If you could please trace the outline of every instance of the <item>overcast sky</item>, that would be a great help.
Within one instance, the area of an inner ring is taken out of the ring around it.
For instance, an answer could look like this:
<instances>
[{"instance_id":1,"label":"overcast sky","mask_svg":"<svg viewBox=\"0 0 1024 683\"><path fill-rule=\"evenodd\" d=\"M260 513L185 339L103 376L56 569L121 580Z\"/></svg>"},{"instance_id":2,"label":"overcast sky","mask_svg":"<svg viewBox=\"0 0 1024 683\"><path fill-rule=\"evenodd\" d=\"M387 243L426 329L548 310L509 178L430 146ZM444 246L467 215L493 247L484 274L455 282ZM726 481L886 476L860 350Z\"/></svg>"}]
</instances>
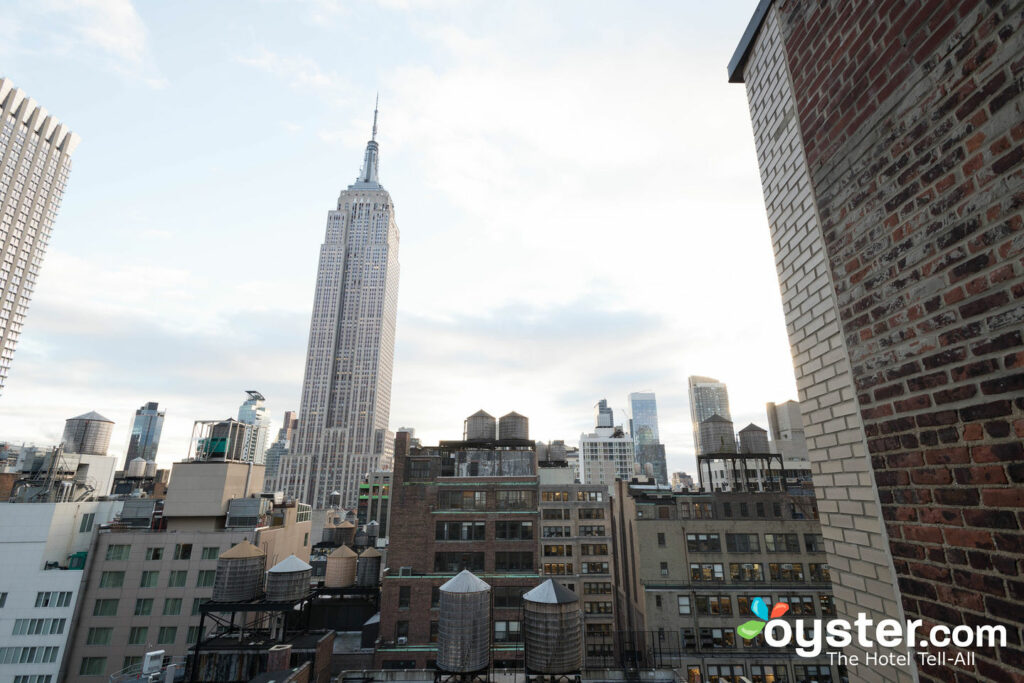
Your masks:
<instances>
[{"instance_id":1,"label":"overcast sky","mask_svg":"<svg viewBox=\"0 0 1024 683\"><path fill-rule=\"evenodd\" d=\"M576 440L593 425L593 403L607 397L621 422L629 391L655 390L670 469L694 470L686 377L697 373L727 382L737 429L752 421L765 425L764 404L796 396L744 88L726 82L726 66L757 2L469 2L429 0L132 3L128 0L25 0L0 6L0 71L81 136L69 183L0 406L0 440L56 443L66 418L94 409L117 422L110 453L124 454L132 412L148 400L168 410L158 459L165 464L185 456L193 420L234 416L247 388L265 393L277 427L283 411L298 407L319 245L339 191L355 180L371 125L374 96L380 90L380 179L394 200L401 237L401 273L391 426L413 426L426 443L460 436L463 418L481 407L498 416L513 409L530 417L532 438Z\"/></svg>"}]
</instances>

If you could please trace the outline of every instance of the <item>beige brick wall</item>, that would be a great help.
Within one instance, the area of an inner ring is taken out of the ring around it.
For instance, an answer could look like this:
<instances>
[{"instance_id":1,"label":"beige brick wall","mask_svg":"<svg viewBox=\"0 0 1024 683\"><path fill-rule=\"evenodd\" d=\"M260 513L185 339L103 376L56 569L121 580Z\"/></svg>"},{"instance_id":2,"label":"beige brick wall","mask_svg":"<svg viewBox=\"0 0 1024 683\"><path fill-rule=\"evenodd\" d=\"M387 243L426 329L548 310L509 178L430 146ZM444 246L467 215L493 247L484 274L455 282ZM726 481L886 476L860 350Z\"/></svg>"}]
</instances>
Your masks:
<instances>
[{"instance_id":1,"label":"beige brick wall","mask_svg":"<svg viewBox=\"0 0 1024 683\"><path fill-rule=\"evenodd\" d=\"M800 131L777 15L774 6L765 18L744 71L769 222L814 479L818 494L822 530L832 570L837 616L852 621L862 612L874 619L904 618L894 579L894 572L850 368L838 317L838 309ZM915 681L915 668L869 668L864 665L850 668L851 681ZM846 654L864 654L855 646L849 647Z\"/></svg>"}]
</instances>

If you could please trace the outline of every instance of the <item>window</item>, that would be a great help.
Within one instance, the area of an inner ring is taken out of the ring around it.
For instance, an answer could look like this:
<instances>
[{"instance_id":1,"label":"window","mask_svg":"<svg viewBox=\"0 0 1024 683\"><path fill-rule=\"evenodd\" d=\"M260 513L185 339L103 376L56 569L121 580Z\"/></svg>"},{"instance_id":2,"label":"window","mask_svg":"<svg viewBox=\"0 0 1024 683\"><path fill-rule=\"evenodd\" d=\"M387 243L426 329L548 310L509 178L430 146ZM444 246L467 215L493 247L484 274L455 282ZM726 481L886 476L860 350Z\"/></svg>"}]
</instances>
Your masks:
<instances>
[{"instance_id":1,"label":"window","mask_svg":"<svg viewBox=\"0 0 1024 683\"><path fill-rule=\"evenodd\" d=\"M441 491L438 495L438 509L459 510L483 510L487 508L487 491Z\"/></svg>"},{"instance_id":2,"label":"window","mask_svg":"<svg viewBox=\"0 0 1024 683\"><path fill-rule=\"evenodd\" d=\"M581 555L587 556L600 555L608 555L608 545L605 543L601 543L597 544L581 544Z\"/></svg>"},{"instance_id":3,"label":"window","mask_svg":"<svg viewBox=\"0 0 1024 683\"><path fill-rule=\"evenodd\" d=\"M543 491L541 494L541 500L544 502L561 502L570 500L568 491Z\"/></svg>"},{"instance_id":4,"label":"window","mask_svg":"<svg viewBox=\"0 0 1024 683\"><path fill-rule=\"evenodd\" d=\"M522 601L522 594L528 590L527 588L518 586L496 586L491 588L494 599L494 608L520 608Z\"/></svg>"},{"instance_id":5,"label":"window","mask_svg":"<svg viewBox=\"0 0 1024 683\"><path fill-rule=\"evenodd\" d=\"M588 508L584 507L579 509L579 519L593 520L604 519L605 517L603 508Z\"/></svg>"},{"instance_id":6,"label":"window","mask_svg":"<svg viewBox=\"0 0 1024 683\"><path fill-rule=\"evenodd\" d=\"M783 552L796 553L800 553L800 546L797 534L765 534L765 539L766 551L770 553L779 553Z\"/></svg>"},{"instance_id":7,"label":"window","mask_svg":"<svg viewBox=\"0 0 1024 683\"><path fill-rule=\"evenodd\" d=\"M698 595L696 598L696 605L697 613L704 615L732 615L732 605L730 596L720 595Z\"/></svg>"},{"instance_id":8,"label":"window","mask_svg":"<svg viewBox=\"0 0 1024 683\"><path fill-rule=\"evenodd\" d=\"M688 596L677 596L677 603L678 613L681 615L687 615L691 614L691 598Z\"/></svg>"},{"instance_id":9,"label":"window","mask_svg":"<svg viewBox=\"0 0 1024 683\"><path fill-rule=\"evenodd\" d=\"M409 630L409 622L406 620L396 621L396 638L408 638Z\"/></svg>"},{"instance_id":10,"label":"window","mask_svg":"<svg viewBox=\"0 0 1024 683\"><path fill-rule=\"evenodd\" d=\"M714 563L690 563L690 579L694 582L720 582L724 581L724 570L722 564Z\"/></svg>"},{"instance_id":11,"label":"window","mask_svg":"<svg viewBox=\"0 0 1024 683\"><path fill-rule=\"evenodd\" d=\"M612 602L608 601L609 602L585 602L584 606L586 614L612 614Z\"/></svg>"},{"instance_id":12,"label":"window","mask_svg":"<svg viewBox=\"0 0 1024 683\"><path fill-rule=\"evenodd\" d=\"M440 590L438 586L433 586L431 589L431 608L434 609L439 608L440 598Z\"/></svg>"},{"instance_id":13,"label":"window","mask_svg":"<svg viewBox=\"0 0 1024 683\"><path fill-rule=\"evenodd\" d=\"M607 623L586 623L586 635L588 638L593 637L609 637L611 634L611 624Z\"/></svg>"},{"instance_id":14,"label":"window","mask_svg":"<svg viewBox=\"0 0 1024 683\"><path fill-rule=\"evenodd\" d=\"M200 570L197 575L196 587L211 587L214 585L216 570Z\"/></svg>"},{"instance_id":15,"label":"window","mask_svg":"<svg viewBox=\"0 0 1024 683\"><path fill-rule=\"evenodd\" d=\"M79 675L86 676L101 676L105 674L106 664L106 657L83 657L80 664Z\"/></svg>"},{"instance_id":16,"label":"window","mask_svg":"<svg viewBox=\"0 0 1024 683\"><path fill-rule=\"evenodd\" d=\"M687 534L687 548L689 552L721 552L720 536L717 534Z\"/></svg>"},{"instance_id":17,"label":"window","mask_svg":"<svg viewBox=\"0 0 1024 683\"><path fill-rule=\"evenodd\" d=\"M94 604L93 616L116 616L118 605L118 599L97 599Z\"/></svg>"},{"instance_id":18,"label":"window","mask_svg":"<svg viewBox=\"0 0 1024 683\"><path fill-rule=\"evenodd\" d=\"M730 577L733 582L759 582L764 580L763 567L761 563L732 563L730 566Z\"/></svg>"},{"instance_id":19,"label":"window","mask_svg":"<svg viewBox=\"0 0 1024 683\"><path fill-rule=\"evenodd\" d=\"M177 627L169 626L164 626L159 628L157 643L159 645L173 644L175 642L176 638Z\"/></svg>"},{"instance_id":20,"label":"window","mask_svg":"<svg viewBox=\"0 0 1024 683\"><path fill-rule=\"evenodd\" d=\"M0 647L0 664L35 663L52 663L56 661L57 653L60 648L56 646L29 646L27 647Z\"/></svg>"},{"instance_id":21,"label":"window","mask_svg":"<svg viewBox=\"0 0 1024 683\"><path fill-rule=\"evenodd\" d=\"M530 509L536 507L536 492L532 490L516 490L512 491L504 490L499 490L497 493L497 502L496 506L498 510L513 510Z\"/></svg>"},{"instance_id":22,"label":"window","mask_svg":"<svg viewBox=\"0 0 1024 683\"><path fill-rule=\"evenodd\" d=\"M773 516L777 518L783 517L781 503L776 502L772 504L773 508Z\"/></svg>"},{"instance_id":23,"label":"window","mask_svg":"<svg viewBox=\"0 0 1024 683\"><path fill-rule=\"evenodd\" d=\"M158 587L159 571L155 570L150 571L142 571L140 578L140 588L153 588Z\"/></svg>"},{"instance_id":24,"label":"window","mask_svg":"<svg viewBox=\"0 0 1024 683\"><path fill-rule=\"evenodd\" d=\"M146 561L157 560L162 560L163 556L163 547L148 547L146 553Z\"/></svg>"},{"instance_id":25,"label":"window","mask_svg":"<svg viewBox=\"0 0 1024 683\"><path fill-rule=\"evenodd\" d=\"M201 633L200 626L196 625L197 626L189 626L187 633L187 644L195 644L201 638Z\"/></svg>"},{"instance_id":26,"label":"window","mask_svg":"<svg viewBox=\"0 0 1024 683\"><path fill-rule=\"evenodd\" d=\"M756 512L756 516L760 518L765 518L766 516L765 511L765 507L763 502L758 502L755 504Z\"/></svg>"},{"instance_id":27,"label":"window","mask_svg":"<svg viewBox=\"0 0 1024 683\"><path fill-rule=\"evenodd\" d=\"M6 592L2 592L1 594L0 592L0 608L4 607L6 602L7 594Z\"/></svg>"},{"instance_id":28,"label":"window","mask_svg":"<svg viewBox=\"0 0 1024 683\"><path fill-rule=\"evenodd\" d=\"M723 516L727 518L732 518L732 510L731 503L725 501L722 505Z\"/></svg>"},{"instance_id":29,"label":"window","mask_svg":"<svg viewBox=\"0 0 1024 683\"><path fill-rule=\"evenodd\" d=\"M410 460L408 470L410 479L425 479L430 478L430 462L425 460Z\"/></svg>"},{"instance_id":30,"label":"window","mask_svg":"<svg viewBox=\"0 0 1024 683\"><path fill-rule=\"evenodd\" d=\"M164 598L163 615L166 616L181 615L182 598Z\"/></svg>"},{"instance_id":31,"label":"window","mask_svg":"<svg viewBox=\"0 0 1024 683\"><path fill-rule=\"evenodd\" d=\"M214 560L218 559L220 550L219 547L203 547L201 557L202 560Z\"/></svg>"},{"instance_id":32,"label":"window","mask_svg":"<svg viewBox=\"0 0 1024 683\"><path fill-rule=\"evenodd\" d=\"M135 604L134 615L137 616L148 616L152 614L153 598L145 598L143 599L137 599Z\"/></svg>"},{"instance_id":33,"label":"window","mask_svg":"<svg viewBox=\"0 0 1024 683\"><path fill-rule=\"evenodd\" d=\"M787 596L780 596L780 602L786 602L790 607L790 614L797 616L803 615L806 616L815 616L814 601L813 596L807 595L789 595Z\"/></svg>"},{"instance_id":34,"label":"window","mask_svg":"<svg viewBox=\"0 0 1024 683\"><path fill-rule=\"evenodd\" d=\"M751 679L752 683L785 683L788 679L787 668L783 665L751 665Z\"/></svg>"},{"instance_id":35,"label":"window","mask_svg":"<svg viewBox=\"0 0 1024 683\"><path fill-rule=\"evenodd\" d=\"M438 642L439 636L439 622L431 620L430 624L429 637L429 642L435 643Z\"/></svg>"},{"instance_id":36,"label":"window","mask_svg":"<svg viewBox=\"0 0 1024 683\"><path fill-rule=\"evenodd\" d=\"M62 618L54 619L47 618L43 619L15 619L12 635L45 635L62 634L67 620Z\"/></svg>"},{"instance_id":37,"label":"window","mask_svg":"<svg viewBox=\"0 0 1024 683\"><path fill-rule=\"evenodd\" d=\"M749 504L745 502L740 502L739 507L739 516L745 518L749 518Z\"/></svg>"},{"instance_id":38,"label":"window","mask_svg":"<svg viewBox=\"0 0 1024 683\"><path fill-rule=\"evenodd\" d=\"M34 607L66 607L70 605L72 595L70 591L64 591L60 592L38 592ZM6 593L3 595L6 597Z\"/></svg>"},{"instance_id":39,"label":"window","mask_svg":"<svg viewBox=\"0 0 1024 683\"><path fill-rule=\"evenodd\" d=\"M566 520L571 519L570 512L572 511L568 508L550 508L541 510L542 519L547 520Z\"/></svg>"},{"instance_id":40,"label":"window","mask_svg":"<svg viewBox=\"0 0 1024 683\"><path fill-rule=\"evenodd\" d=\"M108 561L129 560L131 545L110 545L107 549L105 559Z\"/></svg>"},{"instance_id":41,"label":"window","mask_svg":"<svg viewBox=\"0 0 1024 683\"><path fill-rule=\"evenodd\" d=\"M85 533L91 531L93 527L95 517L95 513L87 513L82 515L79 531L81 533Z\"/></svg>"},{"instance_id":42,"label":"window","mask_svg":"<svg viewBox=\"0 0 1024 683\"><path fill-rule=\"evenodd\" d=\"M803 564L799 563L769 563L769 570L771 581L792 582L804 582Z\"/></svg>"},{"instance_id":43,"label":"window","mask_svg":"<svg viewBox=\"0 0 1024 683\"><path fill-rule=\"evenodd\" d=\"M714 518L712 504L710 503L693 503L693 517L696 519L710 519Z\"/></svg>"},{"instance_id":44,"label":"window","mask_svg":"<svg viewBox=\"0 0 1024 683\"><path fill-rule=\"evenodd\" d=\"M187 570L173 570L169 572L168 587L185 587L187 580Z\"/></svg>"},{"instance_id":45,"label":"window","mask_svg":"<svg viewBox=\"0 0 1024 683\"><path fill-rule=\"evenodd\" d=\"M731 533L726 535L726 544L728 552L736 552L751 553L760 552L759 534L735 534Z\"/></svg>"},{"instance_id":46,"label":"window","mask_svg":"<svg viewBox=\"0 0 1024 683\"><path fill-rule=\"evenodd\" d=\"M544 526L543 529L542 534L544 538L560 538L569 537L572 535L570 526Z\"/></svg>"},{"instance_id":47,"label":"window","mask_svg":"<svg viewBox=\"0 0 1024 683\"><path fill-rule=\"evenodd\" d=\"M731 648L735 647L734 629L730 628L701 628L700 633L701 649L716 648Z\"/></svg>"},{"instance_id":48,"label":"window","mask_svg":"<svg viewBox=\"0 0 1024 683\"><path fill-rule=\"evenodd\" d=\"M543 545L543 554L545 557L552 556L572 556L572 545L565 545L560 544L556 545Z\"/></svg>"},{"instance_id":49,"label":"window","mask_svg":"<svg viewBox=\"0 0 1024 683\"><path fill-rule=\"evenodd\" d=\"M603 492L599 491L577 491L577 500L587 502L599 502L603 501Z\"/></svg>"},{"instance_id":50,"label":"window","mask_svg":"<svg viewBox=\"0 0 1024 683\"><path fill-rule=\"evenodd\" d=\"M829 566L827 563L811 563L809 566L811 581L816 582L831 582Z\"/></svg>"},{"instance_id":51,"label":"window","mask_svg":"<svg viewBox=\"0 0 1024 683\"><path fill-rule=\"evenodd\" d=\"M500 520L495 522L495 537L499 540L529 540L533 539L533 522L527 521L506 521Z\"/></svg>"},{"instance_id":52,"label":"window","mask_svg":"<svg viewBox=\"0 0 1024 683\"><path fill-rule=\"evenodd\" d=\"M439 572L452 573L456 573L465 569L472 571L484 571L484 552L435 552L434 571Z\"/></svg>"},{"instance_id":53,"label":"window","mask_svg":"<svg viewBox=\"0 0 1024 683\"><path fill-rule=\"evenodd\" d=\"M520 640L520 622L509 620L507 621L494 621L494 642L516 642Z\"/></svg>"},{"instance_id":54,"label":"window","mask_svg":"<svg viewBox=\"0 0 1024 683\"><path fill-rule=\"evenodd\" d=\"M824 594L819 596L819 603L822 616L834 616L836 612L835 609L833 596Z\"/></svg>"},{"instance_id":55,"label":"window","mask_svg":"<svg viewBox=\"0 0 1024 683\"><path fill-rule=\"evenodd\" d=\"M660 562L660 574L663 576L669 576L669 569L668 562Z\"/></svg>"},{"instance_id":56,"label":"window","mask_svg":"<svg viewBox=\"0 0 1024 683\"><path fill-rule=\"evenodd\" d=\"M543 570L545 574L554 575L562 575L573 574L573 563L543 563Z\"/></svg>"},{"instance_id":57,"label":"window","mask_svg":"<svg viewBox=\"0 0 1024 683\"><path fill-rule=\"evenodd\" d=\"M129 632L128 645L142 645L146 644L148 632L148 627L142 626L131 627Z\"/></svg>"},{"instance_id":58,"label":"window","mask_svg":"<svg viewBox=\"0 0 1024 683\"><path fill-rule=\"evenodd\" d=\"M661 532L657 532L657 542L658 546L662 547L666 546L666 538L665 533Z\"/></svg>"},{"instance_id":59,"label":"window","mask_svg":"<svg viewBox=\"0 0 1024 683\"><path fill-rule=\"evenodd\" d=\"M399 609L406 609L410 607L411 597L411 586L399 586L398 605Z\"/></svg>"},{"instance_id":60,"label":"window","mask_svg":"<svg viewBox=\"0 0 1024 683\"><path fill-rule=\"evenodd\" d=\"M708 679L709 683L740 683L741 678L744 674L743 665L708 665Z\"/></svg>"},{"instance_id":61,"label":"window","mask_svg":"<svg viewBox=\"0 0 1024 683\"><path fill-rule=\"evenodd\" d=\"M607 535L606 530L604 525L581 525L579 528L579 536L596 537L603 537Z\"/></svg>"},{"instance_id":62,"label":"window","mask_svg":"<svg viewBox=\"0 0 1024 683\"><path fill-rule=\"evenodd\" d=\"M192 544L176 544L173 559L176 560L187 560L191 559L192 551Z\"/></svg>"},{"instance_id":63,"label":"window","mask_svg":"<svg viewBox=\"0 0 1024 683\"><path fill-rule=\"evenodd\" d=\"M821 664L823 665L793 665L794 675L798 683L810 682L819 683L832 683L831 669L829 665Z\"/></svg>"},{"instance_id":64,"label":"window","mask_svg":"<svg viewBox=\"0 0 1024 683\"><path fill-rule=\"evenodd\" d=\"M508 552L500 551L495 553L495 571L533 571L534 565L534 556L533 552L527 551L520 551Z\"/></svg>"},{"instance_id":65,"label":"window","mask_svg":"<svg viewBox=\"0 0 1024 683\"><path fill-rule=\"evenodd\" d=\"M435 523L435 540L450 541L460 541L485 540L486 523L482 521L459 522L446 521L439 521Z\"/></svg>"},{"instance_id":66,"label":"window","mask_svg":"<svg viewBox=\"0 0 1024 683\"><path fill-rule=\"evenodd\" d=\"M209 598L194 598L192 602L191 613L192 616L199 615L201 611L200 609L201 605Z\"/></svg>"},{"instance_id":67,"label":"window","mask_svg":"<svg viewBox=\"0 0 1024 683\"><path fill-rule=\"evenodd\" d=\"M110 627L94 627L88 629L86 643L88 645L110 645L113 629Z\"/></svg>"},{"instance_id":68,"label":"window","mask_svg":"<svg viewBox=\"0 0 1024 683\"><path fill-rule=\"evenodd\" d=\"M13 679L13 683L52 683L52 676L43 674L25 674L23 675L15 675Z\"/></svg>"},{"instance_id":69,"label":"window","mask_svg":"<svg viewBox=\"0 0 1024 683\"><path fill-rule=\"evenodd\" d=\"M126 656L123 660L122 666L122 670L137 666L141 666L143 657L139 656Z\"/></svg>"},{"instance_id":70,"label":"window","mask_svg":"<svg viewBox=\"0 0 1024 683\"><path fill-rule=\"evenodd\" d=\"M760 597L767 607L770 609L773 603L773 602L770 596L741 595L737 597L737 610L739 615L746 616L752 615L751 604L756 597Z\"/></svg>"},{"instance_id":71,"label":"window","mask_svg":"<svg viewBox=\"0 0 1024 683\"><path fill-rule=\"evenodd\" d=\"M581 565L581 573L586 574L609 574L609 562L583 562Z\"/></svg>"},{"instance_id":72,"label":"window","mask_svg":"<svg viewBox=\"0 0 1024 683\"><path fill-rule=\"evenodd\" d=\"M125 571L104 571L101 575L99 585L100 588L118 588L123 586Z\"/></svg>"},{"instance_id":73,"label":"window","mask_svg":"<svg viewBox=\"0 0 1024 683\"><path fill-rule=\"evenodd\" d=\"M612 594L612 589L611 584L606 582L584 582L584 595L607 594Z\"/></svg>"}]
</instances>

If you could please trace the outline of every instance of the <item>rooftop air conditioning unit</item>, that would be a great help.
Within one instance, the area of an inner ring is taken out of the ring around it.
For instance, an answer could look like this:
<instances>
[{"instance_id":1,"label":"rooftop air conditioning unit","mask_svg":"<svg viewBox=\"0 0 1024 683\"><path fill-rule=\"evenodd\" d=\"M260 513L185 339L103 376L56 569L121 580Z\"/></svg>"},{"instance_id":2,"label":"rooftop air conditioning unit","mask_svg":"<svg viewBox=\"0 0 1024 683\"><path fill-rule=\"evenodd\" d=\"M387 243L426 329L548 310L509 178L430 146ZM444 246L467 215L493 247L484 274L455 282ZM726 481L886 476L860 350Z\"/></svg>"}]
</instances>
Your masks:
<instances>
[{"instance_id":1,"label":"rooftop air conditioning unit","mask_svg":"<svg viewBox=\"0 0 1024 683\"><path fill-rule=\"evenodd\" d=\"M407 644L408 640L408 638L404 636L402 636L397 638L397 643L399 646L403 646Z\"/></svg>"},{"instance_id":2,"label":"rooftop air conditioning unit","mask_svg":"<svg viewBox=\"0 0 1024 683\"><path fill-rule=\"evenodd\" d=\"M145 674L158 673L162 667L165 650L159 650L157 651L147 652L143 658L141 673Z\"/></svg>"}]
</instances>

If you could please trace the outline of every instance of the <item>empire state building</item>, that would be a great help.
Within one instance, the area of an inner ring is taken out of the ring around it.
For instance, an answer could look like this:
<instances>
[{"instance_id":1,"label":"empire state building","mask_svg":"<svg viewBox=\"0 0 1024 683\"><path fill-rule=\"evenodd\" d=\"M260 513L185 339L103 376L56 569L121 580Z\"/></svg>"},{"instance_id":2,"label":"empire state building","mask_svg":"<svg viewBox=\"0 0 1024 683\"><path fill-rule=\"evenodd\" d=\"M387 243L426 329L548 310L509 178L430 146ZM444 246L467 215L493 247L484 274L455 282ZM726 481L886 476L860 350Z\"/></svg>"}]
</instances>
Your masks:
<instances>
[{"instance_id":1,"label":"empire state building","mask_svg":"<svg viewBox=\"0 0 1024 683\"><path fill-rule=\"evenodd\" d=\"M362 170L356 181L340 193L336 208L328 212L325 239L321 246L300 408L298 433L291 453L281 458L277 484L285 493L320 509L332 504L332 492L340 493L340 505L351 509L356 505L359 485L364 475L379 468L390 469L393 452L393 434L388 430L396 324L399 271L398 253L399 235L391 197L378 181L377 113L375 109L372 137L366 148Z\"/></svg>"}]
</instances>

